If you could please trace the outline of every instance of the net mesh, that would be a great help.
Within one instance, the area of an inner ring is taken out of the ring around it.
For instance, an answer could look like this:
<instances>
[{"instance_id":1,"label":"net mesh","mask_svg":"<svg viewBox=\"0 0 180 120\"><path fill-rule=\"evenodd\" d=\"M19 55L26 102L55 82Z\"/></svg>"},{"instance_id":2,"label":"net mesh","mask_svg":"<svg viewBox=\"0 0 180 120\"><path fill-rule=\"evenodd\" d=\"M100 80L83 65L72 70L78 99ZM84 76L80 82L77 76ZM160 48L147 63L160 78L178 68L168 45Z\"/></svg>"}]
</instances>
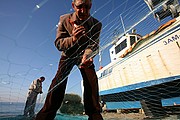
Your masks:
<instances>
[{"instance_id":1,"label":"net mesh","mask_svg":"<svg viewBox=\"0 0 180 120\"><path fill-rule=\"evenodd\" d=\"M16 3L12 0L10 4L4 0L0 6L0 24L3 26L0 30L0 65L0 116L16 114L23 114L28 89L31 82L41 76L45 76L46 79L43 83L43 94L38 95L36 108L36 112L40 110L47 94L49 86L56 73L59 61L60 53L54 46L54 42L58 20L60 15L74 11L71 9L71 0L67 1L68 0L57 1L44 0L40 1L29 1ZM160 116L165 113L170 109L172 114L172 109L165 107L169 106L173 106L177 107L180 103L180 94L179 67L179 63L178 59L180 55L179 52L180 37L179 33L176 37L174 34L175 39L171 38L164 41L164 44L176 44L177 48L175 52L170 46L168 49L173 56L168 60L162 60L165 53L163 53L163 47L159 46L159 50L147 51L142 53L152 52L151 54L145 58L149 63L143 63L144 58L139 59L136 57L128 63L127 62L122 66L120 61L112 65L114 77L109 78L104 75L103 80L108 78L103 84L99 78L100 88L100 96L102 101L106 103L106 111L117 110L126 110L128 113L137 108L138 110L142 108L147 116ZM122 1L116 0L99 0L94 2L91 11L91 15L99 20L103 24L100 39L99 51L93 51L93 56L96 55L94 62L97 70L100 65L105 66L110 63L109 49L116 42L118 37L122 37L125 33L129 33L132 29L136 29L138 34L144 36L159 28L159 27L173 18L168 17L158 22L154 17L153 12L162 8L162 3L152 11L150 11L146 3L142 0L126 0ZM68 77L68 83L66 93L74 93L82 96L81 83L82 78L77 65L73 69ZM151 67L145 67L148 65L155 66L153 71L158 71L166 72L166 76L157 78L156 76L157 72L152 72ZM142 76L135 76L141 72L145 74L148 81L140 81ZM164 62L171 64L171 69L176 69L177 73L175 74L165 66ZM158 53L162 57L161 59L152 57ZM64 81L61 81L48 92L50 92L58 86ZM135 80L130 85L125 84L128 80ZM9 10L2 6L6 6L8 5L13 8ZM99 62L98 52L101 52L101 61ZM125 74L127 79L120 78L122 74ZM107 86L106 89L101 89L102 85ZM176 63L172 63L171 59L176 60ZM152 74L155 78L149 79ZM179 30L179 26L174 30ZM129 57L131 57L131 53L128 53ZM139 70L139 66L144 67ZM14 8L15 3L18 7ZM163 35L161 39L166 38ZM124 57L124 61L128 58ZM156 66L156 62L160 66ZM114 81L110 83L108 80ZM173 112L175 114L178 110ZM60 9L59 5L62 5ZM170 80L165 78L171 78ZM127 80L126 82L122 80ZM12 107L7 107L8 105Z\"/></svg>"}]
</instances>

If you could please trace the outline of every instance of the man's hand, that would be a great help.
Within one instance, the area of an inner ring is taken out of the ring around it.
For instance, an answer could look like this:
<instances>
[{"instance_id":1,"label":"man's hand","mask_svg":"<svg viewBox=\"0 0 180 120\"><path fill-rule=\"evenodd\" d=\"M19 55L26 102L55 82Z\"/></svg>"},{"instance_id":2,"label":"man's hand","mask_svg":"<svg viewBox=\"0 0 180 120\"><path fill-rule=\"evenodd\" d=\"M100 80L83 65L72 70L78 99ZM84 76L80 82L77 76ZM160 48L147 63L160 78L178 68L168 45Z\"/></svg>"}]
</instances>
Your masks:
<instances>
[{"instance_id":1,"label":"man's hand","mask_svg":"<svg viewBox=\"0 0 180 120\"><path fill-rule=\"evenodd\" d=\"M80 37L85 34L85 30L84 26L79 26L75 24L74 23L74 27L72 31L73 38L73 42L77 42L75 41L79 40Z\"/></svg>"},{"instance_id":2,"label":"man's hand","mask_svg":"<svg viewBox=\"0 0 180 120\"><path fill-rule=\"evenodd\" d=\"M93 62L93 58L88 59L87 56L88 55L83 55L83 59L82 57L80 68L83 68L91 66Z\"/></svg>"}]
</instances>

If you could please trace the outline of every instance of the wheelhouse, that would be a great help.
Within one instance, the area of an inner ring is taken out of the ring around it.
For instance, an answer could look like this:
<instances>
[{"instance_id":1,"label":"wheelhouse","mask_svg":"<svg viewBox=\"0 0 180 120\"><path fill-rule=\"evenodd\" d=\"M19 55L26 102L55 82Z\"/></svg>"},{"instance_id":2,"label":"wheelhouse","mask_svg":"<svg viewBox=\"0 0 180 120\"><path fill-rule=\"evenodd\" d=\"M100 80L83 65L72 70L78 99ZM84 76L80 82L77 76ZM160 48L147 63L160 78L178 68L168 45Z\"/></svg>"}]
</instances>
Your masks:
<instances>
[{"instance_id":1,"label":"wheelhouse","mask_svg":"<svg viewBox=\"0 0 180 120\"><path fill-rule=\"evenodd\" d=\"M141 38L141 36L137 34L132 33L130 34L128 33L122 37L119 37L117 38L117 42L111 47L109 51L110 53L111 62L115 61L116 60L122 55L124 54L126 50L127 50L133 46L133 44L137 43Z\"/></svg>"}]
</instances>

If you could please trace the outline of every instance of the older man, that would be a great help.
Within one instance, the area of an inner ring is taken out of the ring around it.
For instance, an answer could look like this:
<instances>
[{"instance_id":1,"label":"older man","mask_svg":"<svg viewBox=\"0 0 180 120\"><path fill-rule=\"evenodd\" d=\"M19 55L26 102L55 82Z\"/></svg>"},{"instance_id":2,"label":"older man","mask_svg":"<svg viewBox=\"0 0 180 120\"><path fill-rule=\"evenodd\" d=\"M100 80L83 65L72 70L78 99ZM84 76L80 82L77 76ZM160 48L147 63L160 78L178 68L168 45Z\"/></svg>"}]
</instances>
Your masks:
<instances>
[{"instance_id":1,"label":"older man","mask_svg":"<svg viewBox=\"0 0 180 120\"><path fill-rule=\"evenodd\" d=\"M58 50L61 51L61 56L57 72L50 86L48 94L45 103L43 107L37 115L35 120L52 120L55 118L57 110L59 109L62 103L64 97L67 81L68 76L74 65L77 65L80 71L83 78L84 86L84 101L85 113L89 116L88 120L103 120L103 119L100 113L99 95L98 90L98 81L94 67L93 61L93 57L98 53L99 45L99 37L102 25L99 21L90 15L90 11L92 4L91 0L72 0L72 6L75 12L70 14L61 15L57 30L55 45Z\"/></svg>"}]
</instances>

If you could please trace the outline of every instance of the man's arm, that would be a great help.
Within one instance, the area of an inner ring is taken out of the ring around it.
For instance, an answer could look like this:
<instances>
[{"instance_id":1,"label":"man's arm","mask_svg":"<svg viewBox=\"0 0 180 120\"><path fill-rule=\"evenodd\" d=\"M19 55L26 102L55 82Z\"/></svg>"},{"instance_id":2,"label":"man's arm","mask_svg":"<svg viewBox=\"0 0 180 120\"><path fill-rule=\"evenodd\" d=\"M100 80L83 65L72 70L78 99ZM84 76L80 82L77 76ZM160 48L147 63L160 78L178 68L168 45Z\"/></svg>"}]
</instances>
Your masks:
<instances>
[{"instance_id":1,"label":"man's arm","mask_svg":"<svg viewBox=\"0 0 180 120\"><path fill-rule=\"evenodd\" d=\"M37 88L37 80L34 80L33 83L33 90L36 90Z\"/></svg>"},{"instance_id":2,"label":"man's arm","mask_svg":"<svg viewBox=\"0 0 180 120\"><path fill-rule=\"evenodd\" d=\"M96 56L98 54L99 50L99 42L100 40L99 39L102 26L102 23L101 22L97 22L94 26L92 26L93 33L90 39L90 43L86 49L84 55L88 56L89 59L91 57L92 58Z\"/></svg>"},{"instance_id":3,"label":"man's arm","mask_svg":"<svg viewBox=\"0 0 180 120\"><path fill-rule=\"evenodd\" d=\"M67 15L63 15L65 16L61 16L59 21L57 31L55 43L56 48L60 51L65 51L72 47L73 45L74 47L75 42L73 42L73 38L71 34L70 36L71 33L69 33L64 25L65 23L65 19L69 19L67 17Z\"/></svg>"},{"instance_id":4,"label":"man's arm","mask_svg":"<svg viewBox=\"0 0 180 120\"><path fill-rule=\"evenodd\" d=\"M89 44L87 48L86 48L81 61L81 65L80 68L87 66L90 66L93 62L93 57L94 57L98 54L99 50L99 38L102 26L102 23L98 22L95 26L91 26L94 27L93 34L90 39L90 46Z\"/></svg>"}]
</instances>

